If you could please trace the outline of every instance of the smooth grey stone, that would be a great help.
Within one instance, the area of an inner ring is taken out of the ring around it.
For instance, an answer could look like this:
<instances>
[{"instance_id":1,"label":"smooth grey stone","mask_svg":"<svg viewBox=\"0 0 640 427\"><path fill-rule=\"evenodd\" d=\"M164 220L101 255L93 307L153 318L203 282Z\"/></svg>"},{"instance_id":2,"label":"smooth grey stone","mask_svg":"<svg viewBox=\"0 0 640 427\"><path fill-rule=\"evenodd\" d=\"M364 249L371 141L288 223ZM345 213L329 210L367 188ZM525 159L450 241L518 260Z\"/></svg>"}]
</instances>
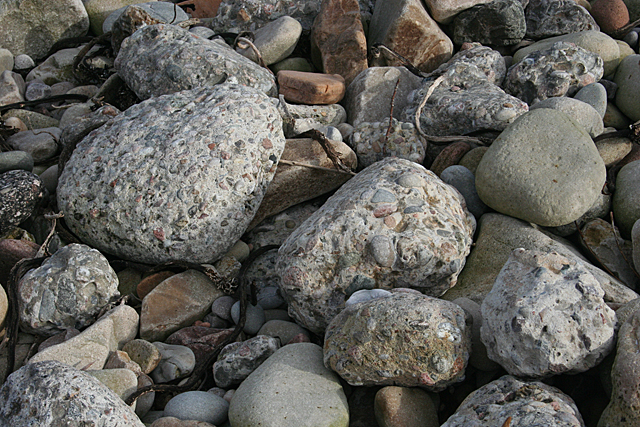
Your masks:
<instances>
[{"instance_id":1,"label":"smooth grey stone","mask_svg":"<svg viewBox=\"0 0 640 427\"><path fill-rule=\"evenodd\" d=\"M607 91L603 85L599 83L594 83L583 87L575 94L574 99L582 101L592 106L599 114L603 119L606 112L607 100Z\"/></svg>"},{"instance_id":2,"label":"smooth grey stone","mask_svg":"<svg viewBox=\"0 0 640 427\"><path fill-rule=\"evenodd\" d=\"M29 153L24 151L16 150L17 151L0 152L0 174L12 170L24 170L28 172L32 171L34 166L34 162L33 158Z\"/></svg>"},{"instance_id":3,"label":"smooth grey stone","mask_svg":"<svg viewBox=\"0 0 640 427\"><path fill-rule=\"evenodd\" d=\"M264 309L260 305L254 306L250 304L247 304L246 317L245 325L243 329L244 332L250 335L256 335L257 333L265 322L265 318ZM240 316L240 302L238 301L231 307L231 316L235 324L238 323Z\"/></svg>"},{"instance_id":4,"label":"smooth grey stone","mask_svg":"<svg viewBox=\"0 0 640 427\"><path fill-rule=\"evenodd\" d=\"M640 159L623 166L618 173L616 179L616 190L613 197L613 210L616 226L618 227L623 238L628 239L631 235L632 228L637 220L640 219L640 185L637 184L640 182Z\"/></svg>"},{"instance_id":5,"label":"smooth grey stone","mask_svg":"<svg viewBox=\"0 0 640 427\"><path fill-rule=\"evenodd\" d=\"M190 32L199 36L200 37L207 39L216 34L214 31L209 28L205 26L199 26L201 25L190 28L189 31Z\"/></svg>"},{"instance_id":6,"label":"smooth grey stone","mask_svg":"<svg viewBox=\"0 0 640 427\"><path fill-rule=\"evenodd\" d=\"M48 190L50 194L54 194L56 190L58 182L58 165L56 164L51 166L39 175L46 189Z\"/></svg>"},{"instance_id":7,"label":"smooth grey stone","mask_svg":"<svg viewBox=\"0 0 640 427\"><path fill-rule=\"evenodd\" d=\"M561 111L569 116L582 126L589 134L593 138L603 133L604 129L604 125L602 120L603 114L602 115L591 105L578 99L577 98L561 97L552 97L536 103L530 107L530 111L539 108L547 108ZM606 110L606 100L604 109Z\"/></svg>"},{"instance_id":8,"label":"smooth grey stone","mask_svg":"<svg viewBox=\"0 0 640 427\"><path fill-rule=\"evenodd\" d=\"M618 85L618 89L616 93L615 104L629 119L634 122L640 120L640 103L638 100L638 93L640 93L640 54L626 56L620 63L616 71L614 82Z\"/></svg>"},{"instance_id":9,"label":"smooth grey stone","mask_svg":"<svg viewBox=\"0 0 640 427\"><path fill-rule=\"evenodd\" d=\"M633 261L636 271L640 271L640 220L637 220L634 224L631 234L631 238L633 246Z\"/></svg>"},{"instance_id":10,"label":"smooth grey stone","mask_svg":"<svg viewBox=\"0 0 640 427\"><path fill-rule=\"evenodd\" d=\"M10 136L6 141L14 149L28 152L33 158L35 163L47 161L51 159L59 152L61 144L59 142L63 130L58 127L48 127L42 129L23 131Z\"/></svg>"},{"instance_id":11,"label":"smooth grey stone","mask_svg":"<svg viewBox=\"0 0 640 427\"><path fill-rule=\"evenodd\" d=\"M267 24L256 31L253 43L258 50L265 64L270 65L285 59L292 53L297 44L302 32L302 26L297 20L289 16L284 16ZM243 49L236 47L236 51L255 62L258 62L257 56L251 47Z\"/></svg>"},{"instance_id":12,"label":"smooth grey stone","mask_svg":"<svg viewBox=\"0 0 640 427\"><path fill-rule=\"evenodd\" d=\"M26 101L31 101L49 97L51 96L52 92L51 86L48 85L39 79L35 79L30 81L26 84L25 97Z\"/></svg>"},{"instance_id":13,"label":"smooth grey stone","mask_svg":"<svg viewBox=\"0 0 640 427\"><path fill-rule=\"evenodd\" d=\"M230 296L225 295L216 299L212 304L211 309L212 313L224 320L231 320L231 308L237 301L236 299Z\"/></svg>"},{"instance_id":14,"label":"smooth grey stone","mask_svg":"<svg viewBox=\"0 0 640 427\"><path fill-rule=\"evenodd\" d=\"M35 63L33 59L28 55L24 54L20 54L15 56L14 61L14 68L16 71L20 71L29 69L35 67Z\"/></svg>"},{"instance_id":15,"label":"smooth grey stone","mask_svg":"<svg viewBox=\"0 0 640 427\"><path fill-rule=\"evenodd\" d=\"M264 310L275 309L279 308L285 304L285 300L281 295L278 287L274 286L265 286L258 291L257 296L257 302Z\"/></svg>"},{"instance_id":16,"label":"smooth grey stone","mask_svg":"<svg viewBox=\"0 0 640 427\"><path fill-rule=\"evenodd\" d=\"M453 186L462 194L465 199L467 209L478 219L489 209L482 201L478 195L475 184L475 176L470 170L463 166L457 165L453 165L448 167L442 172L440 177L444 182Z\"/></svg>"},{"instance_id":17,"label":"smooth grey stone","mask_svg":"<svg viewBox=\"0 0 640 427\"><path fill-rule=\"evenodd\" d=\"M345 307L355 304L371 300L373 299L389 297L393 295L392 293L386 290L380 289L373 289L369 290L363 289L353 293L345 303Z\"/></svg>"},{"instance_id":18,"label":"smooth grey stone","mask_svg":"<svg viewBox=\"0 0 640 427\"><path fill-rule=\"evenodd\" d=\"M258 335L262 335L279 338L282 346L286 345L297 336L301 334L309 336L309 331L297 324L291 321L279 320L268 320L261 328L258 332Z\"/></svg>"},{"instance_id":19,"label":"smooth grey stone","mask_svg":"<svg viewBox=\"0 0 640 427\"><path fill-rule=\"evenodd\" d=\"M218 425L226 421L228 417L229 403L222 398L212 393L201 391L190 391L181 393L169 400L164 409L164 417L176 417L181 420L194 420L207 422L211 424Z\"/></svg>"},{"instance_id":20,"label":"smooth grey stone","mask_svg":"<svg viewBox=\"0 0 640 427\"><path fill-rule=\"evenodd\" d=\"M162 357L157 367L149 374L155 383L165 383L175 379L184 377L188 375L193 371L196 362L194 353L190 348L182 345L172 345L158 342L151 343L159 350Z\"/></svg>"}]
</instances>

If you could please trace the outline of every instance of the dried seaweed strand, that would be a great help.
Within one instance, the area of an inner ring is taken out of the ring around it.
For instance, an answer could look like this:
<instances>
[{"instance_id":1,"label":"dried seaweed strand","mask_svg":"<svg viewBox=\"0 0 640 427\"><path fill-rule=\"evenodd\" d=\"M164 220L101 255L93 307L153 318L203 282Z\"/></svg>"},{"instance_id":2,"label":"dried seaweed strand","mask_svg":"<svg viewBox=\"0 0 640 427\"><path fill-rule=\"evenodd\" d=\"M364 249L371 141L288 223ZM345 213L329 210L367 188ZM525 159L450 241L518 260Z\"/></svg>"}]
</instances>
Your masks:
<instances>
[{"instance_id":1,"label":"dried seaweed strand","mask_svg":"<svg viewBox=\"0 0 640 427\"><path fill-rule=\"evenodd\" d=\"M39 99L37 100L20 102L4 105L0 107L0 113L13 109L21 109L26 107L30 107L38 105L45 103L49 103L61 101L72 100L77 100L83 102L88 101L89 97L85 95L79 94L65 94L61 95L57 95L46 98Z\"/></svg>"}]
</instances>

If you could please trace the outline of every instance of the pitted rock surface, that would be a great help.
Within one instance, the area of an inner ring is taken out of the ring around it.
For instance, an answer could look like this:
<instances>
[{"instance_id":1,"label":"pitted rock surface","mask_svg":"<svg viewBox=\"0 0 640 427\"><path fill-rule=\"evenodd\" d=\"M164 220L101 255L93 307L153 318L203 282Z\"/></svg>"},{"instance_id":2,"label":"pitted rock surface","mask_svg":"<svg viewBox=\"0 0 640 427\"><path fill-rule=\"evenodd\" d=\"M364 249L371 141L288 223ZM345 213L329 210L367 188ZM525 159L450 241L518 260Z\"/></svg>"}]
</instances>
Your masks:
<instances>
[{"instance_id":1,"label":"pitted rock surface","mask_svg":"<svg viewBox=\"0 0 640 427\"><path fill-rule=\"evenodd\" d=\"M501 86L507 71L504 57L499 52L495 50L477 43L469 43L467 48L458 52L447 62L443 64L430 75L435 76L444 74L451 69L463 65L472 65L476 67L484 74L486 79L491 83ZM455 79L461 79L451 74L443 83L444 86L451 86L457 83Z\"/></svg>"},{"instance_id":2,"label":"pitted rock surface","mask_svg":"<svg viewBox=\"0 0 640 427\"><path fill-rule=\"evenodd\" d=\"M225 82L250 86L274 96L277 92L273 75L249 59L214 41L207 40L174 25L159 24L144 27L123 41L114 65L118 73L139 98L144 99L188 89L193 89L203 86L212 86Z\"/></svg>"},{"instance_id":3,"label":"pitted rock surface","mask_svg":"<svg viewBox=\"0 0 640 427\"><path fill-rule=\"evenodd\" d=\"M574 44L560 41L555 43L547 49L533 52L509 69L504 84L505 91L530 104L552 97L563 96L573 96L580 88L596 82L602 78L604 70L604 64L601 57Z\"/></svg>"},{"instance_id":4,"label":"pitted rock surface","mask_svg":"<svg viewBox=\"0 0 640 427\"><path fill-rule=\"evenodd\" d=\"M581 414L571 398L558 389L540 382L526 382L508 375L506 375L473 392L464 400L455 413L441 427L483 427L511 425L519 426L579 427L584 425ZM510 417L511 423L505 423Z\"/></svg>"},{"instance_id":5,"label":"pitted rock surface","mask_svg":"<svg viewBox=\"0 0 640 427\"><path fill-rule=\"evenodd\" d=\"M390 127L388 118L380 122L361 122L356 126L350 139L350 145L358 157L358 166L364 168L386 157L396 157L406 159L421 164L425 157L426 151L426 143L422 139L412 123L400 122L394 118Z\"/></svg>"},{"instance_id":6,"label":"pitted rock surface","mask_svg":"<svg viewBox=\"0 0 640 427\"><path fill-rule=\"evenodd\" d=\"M407 387L422 386L437 391L463 379L471 349L470 328L465 324L465 311L454 303L427 296L404 293L397 293L389 296L350 305L332 320L325 333L324 356L325 366L331 368L350 384L355 386L394 385Z\"/></svg>"},{"instance_id":7,"label":"pitted rock surface","mask_svg":"<svg viewBox=\"0 0 640 427\"><path fill-rule=\"evenodd\" d=\"M19 427L37 426L42 427L74 426L144 427L144 425L131 408L124 404L121 398L94 377L82 371L55 361L45 361L26 365L11 375L0 390L0 425Z\"/></svg>"},{"instance_id":8,"label":"pitted rock surface","mask_svg":"<svg viewBox=\"0 0 640 427\"><path fill-rule=\"evenodd\" d=\"M209 262L221 257L240 237L254 216L271 179L285 143L280 115L264 93L242 86L225 84L212 88L203 88L150 99L134 106L85 138L77 147L59 179L58 190L58 206L64 211L67 224L81 239L109 253L139 262L156 263L178 259L194 262Z\"/></svg>"},{"instance_id":9,"label":"pitted rock surface","mask_svg":"<svg viewBox=\"0 0 640 427\"><path fill-rule=\"evenodd\" d=\"M31 270L20 281L18 298L21 322L23 328L39 334L53 335L69 328L82 329L94 322L96 317L103 308L118 298L118 277L104 256L98 251L82 244L70 244L58 250L39 267Z\"/></svg>"},{"instance_id":10,"label":"pitted rock surface","mask_svg":"<svg viewBox=\"0 0 640 427\"><path fill-rule=\"evenodd\" d=\"M586 9L573 0L531 0L525 10L526 22L526 36L535 39L539 39L566 34L589 30L599 31L600 29L594 19Z\"/></svg>"},{"instance_id":11,"label":"pitted rock surface","mask_svg":"<svg viewBox=\"0 0 640 427\"><path fill-rule=\"evenodd\" d=\"M320 9L321 0L296 0L284 2L276 0L223 0L220 4L217 14L212 20L211 29L217 33L250 31L254 32L266 24L284 16L289 16L299 21L304 31L309 32L314 20Z\"/></svg>"},{"instance_id":12,"label":"pitted rock surface","mask_svg":"<svg viewBox=\"0 0 640 427\"><path fill-rule=\"evenodd\" d=\"M44 195L45 186L38 176L30 172L22 170L13 170L0 174L0 236L8 231L12 226L17 225L29 218Z\"/></svg>"},{"instance_id":13,"label":"pitted rock surface","mask_svg":"<svg viewBox=\"0 0 640 427\"><path fill-rule=\"evenodd\" d=\"M259 335L243 342L238 342L232 343L223 348L213 366L213 373L216 385L226 389L238 385L269 357L281 347L278 339L262 335Z\"/></svg>"},{"instance_id":14,"label":"pitted rock surface","mask_svg":"<svg viewBox=\"0 0 640 427\"><path fill-rule=\"evenodd\" d=\"M583 372L597 365L615 346L614 328L616 321L615 312L604 303L604 292L596 279L582 264L553 252L547 253L518 248L514 251L498 276L491 291L484 300L481 307L483 320L481 333L489 358L501 364L510 374L523 377L540 378L563 373L576 373Z\"/></svg>"},{"instance_id":15,"label":"pitted rock surface","mask_svg":"<svg viewBox=\"0 0 640 427\"><path fill-rule=\"evenodd\" d=\"M462 196L456 191L420 165L403 159L387 158L368 167L341 187L326 203L291 234L280 249L276 268L281 278L280 288L288 304L289 312L300 324L315 332L323 331L331 319L341 311L347 298L357 290L378 288L409 287L437 297L453 286L469 252L476 221L466 208Z\"/></svg>"}]
</instances>

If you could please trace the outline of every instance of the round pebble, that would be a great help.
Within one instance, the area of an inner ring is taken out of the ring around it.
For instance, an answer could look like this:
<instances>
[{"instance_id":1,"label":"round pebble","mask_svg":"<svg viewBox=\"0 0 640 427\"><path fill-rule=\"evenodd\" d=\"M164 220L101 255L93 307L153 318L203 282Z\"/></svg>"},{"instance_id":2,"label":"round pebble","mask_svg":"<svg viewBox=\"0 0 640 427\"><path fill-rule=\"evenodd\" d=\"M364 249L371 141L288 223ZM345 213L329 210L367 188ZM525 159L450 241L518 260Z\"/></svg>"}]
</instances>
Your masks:
<instances>
[{"instance_id":1,"label":"round pebble","mask_svg":"<svg viewBox=\"0 0 640 427\"><path fill-rule=\"evenodd\" d=\"M178 395L171 399L166 405L164 411L164 416L168 417L171 416L183 420L194 420L208 422L215 425L219 425L223 423L227 420L228 416L229 403L222 398L212 393L200 391L189 391Z\"/></svg>"},{"instance_id":2,"label":"round pebble","mask_svg":"<svg viewBox=\"0 0 640 427\"><path fill-rule=\"evenodd\" d=\"M265 322L265 318L264 309L260 306L254 306L248 303L247 307L245 324L243 331L247 334L255 336ZM238 323L240 316L240 302L238 301L231 307L231 316L235 324Z\"/></svg>"},{"instance_id":3,"label":"round pebble","mask_svg":"<svg viewBox=\"0 0 640 427\"><path fill-rule=\"evenodd\" d=\"M236 299L230 296L225 296L218 297L212 304L211 309L212 313L222 319L227 320L231 320L231 308L237 301Z\"/></svg>"},{"instance_id":4,"label":"round pebble","mask_svg":"<svg viewBox=\"0 0 640 427\"><path fill-rule=\"evenodd\" d=\"M29 172L33 170L34 165L34 161L32 157L29 153L23 151L15 150L17 151L0 152L0 174L8 171L15 170L23 170Z\"/></svg>"}]
</instances>

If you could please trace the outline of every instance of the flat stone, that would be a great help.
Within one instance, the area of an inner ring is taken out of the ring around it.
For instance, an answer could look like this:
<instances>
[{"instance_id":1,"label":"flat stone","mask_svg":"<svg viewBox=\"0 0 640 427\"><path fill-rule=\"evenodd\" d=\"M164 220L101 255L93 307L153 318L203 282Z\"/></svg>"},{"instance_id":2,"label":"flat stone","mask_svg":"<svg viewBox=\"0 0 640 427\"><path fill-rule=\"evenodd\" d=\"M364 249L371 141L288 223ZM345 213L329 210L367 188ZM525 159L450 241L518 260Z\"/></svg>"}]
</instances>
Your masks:
<instances>
[{"instance_id":1,"label":"flat stone","mask_svg":"<svg viewBox=\"0 0 640 427\"><path fill-rule=\"evenodd\" d=\"M33 157L28 153L24 151L16 150L17 151L1 152L0 155L0 174L12 170L23 170L29 172L33 171L34 162Z\"/></svg>"},{"instance_id":2,"label":"flat stone","mask_svg":"<svg viewBox=\"0 0 640 427\"><path fill-rule=\"evenodd\" d=\"M246 334L255 335L260 329L265 322L264 309L259 305L248 304L246 311L246 318L243 330ZM238 301L231 307L231 316L234 323L238 324L240 317L240 302Z\"/></svg>"},{"instance_id":3,"label":"flat stone","mask_svg":"<svg viewBox=\"0 0 640 427\"><path fill-rule=\"evenodd\" d=\"M596 142L596 146L601 157L602 157L606 167L609 168L615 165L628 155L632 151L633 143L626 137L614 137L600 140Z\"/></svg>"},{"instance_id":4,"label":"flat stone","mask_svg":"<svg viewBox=\"0 0 640 427\"><path fill-rule=\"evenodd\" d=\"M574 99L582 101L592 106L603 119L604 117L607 104L607 93L605 87L599 83L593 83L582 88L575 94Z\"/></svg>"},{"instance_id":5,"label":"flat stone","mask_svg":"<svg viewBox=\"0 0 640 427\"><path fill-rule=\"evenodd\" d=\"M5 70L0 75L0 105L6 105L14 103L23 102L24 100L25 84L24 80L20 74L12 72L11 70Z\"/></svg>"},{"instance_id":6,"label":"flat stone","mask_svg":"<svg viewBox=\"0 0 640 427\"><path fill-rule=\"evenodd\" d=\"M166 340L167 344L179 345L187 347L192 350L196 359L196 363L204 363L210 353L219 345L233 333L233 329L221 329L213 327L200 326L196 325L180 329L169 336Z\"/></svg>"},{"instance_id":7,"label":"flat stone","mask_svg":"<svg viewBox=\"0 0 640 427\"><path fill-rule=\"evenodd\" d=\"M67 81L77 84L80 83L73 71L73 63L75 58L83 47L70 48L59 50L50 56L43 62L39 64L28 73L26 77L27 82L38 79L50 86L57 83Z\"/></svg>"},{"instance_id":8,"label":"flat stone","mask_svg":"<svg viewBox=\"0 0 640 427\"><path fill-rule=\"evenodd\" d=\"M439 24L449 24L455 16L461 12L478 4L488 3L488 1L482 0L448 0L444 1L440 0L427 0L426 3L429 13Z\"/></svg>"},{"instance_id":9,"label":"flat stone","mask_svg":"<svg viewBox=\"0 0 640 427\"><path fill-rule=\"evenodd\" d=\"M277 76L280 94L288 101L301 103L310 105L321 104L333 104L338 102L344 97L345 91L345 81L343 77L337 74L323 74L284 70L279 72Z\"/></svg>"},{"instance_id":10,"label":"flat stone","mask_svg":"<svg viewBox=\"0 0 640 427\"><path fill-rule=\"evenodd\" d=\"M131 370L123 368L116 369L90 370L86 373L97 379L106 386L124 401L130 395L137 390L138 382L136 374ZM132 407L135 411L135 402Z\"/></svg>"},{"instance_id":11,"label":"flat stone","mask_svg":"<svg viewBox=\"0 0 640 427\"><path fill-rule=\"evenodd\" d=\"M289 56L293 51L297 44L302 32L302 25L296 20L288 16L284 16L269 23L255 32L255 37L253 43L260 53L262 59L267 66L283 60ZM254 51L250 47L243 49L236 47L236 51L255 62L259 63L258 59Z\"/></svg>"}]
</instances>

